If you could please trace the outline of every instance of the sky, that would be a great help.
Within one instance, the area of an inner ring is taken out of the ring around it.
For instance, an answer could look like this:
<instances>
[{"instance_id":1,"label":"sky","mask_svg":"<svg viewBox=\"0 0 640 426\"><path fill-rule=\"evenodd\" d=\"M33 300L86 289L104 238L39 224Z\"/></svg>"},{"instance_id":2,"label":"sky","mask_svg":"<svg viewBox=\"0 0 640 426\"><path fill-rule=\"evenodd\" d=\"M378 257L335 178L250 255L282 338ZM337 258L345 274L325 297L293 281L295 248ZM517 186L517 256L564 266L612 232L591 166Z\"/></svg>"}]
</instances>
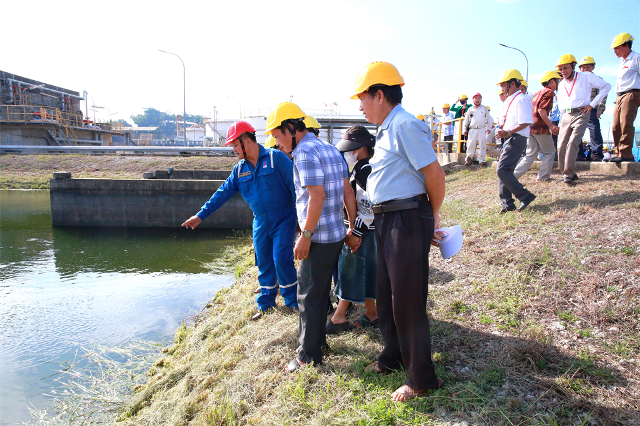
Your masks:
<instances>
[{"instance_id":1,"label":"sky","mask_svg":"<svg viewBox=\"0 0 640 426\"><path fill-rule=\"evenodd\" d=\"M414 114L440 111L444 102L452 104L462 93L471 98L477 91L483 95L483 102L495 111L499 106L497 82L505 69L514 68L527 74L526 58L520 52L499 46L499 42L520 49L527 55L530 93L538 92L543 72L553 69L560 55L571 52L578 60L587 55L595 57L595 72L613 86L601 122L604 138L610 133L618 59L609 48L614 37L621 32L631 32L640 47L640 0L602 1L527 1L523 0L473 1L221 1L151 1L147 0L75 1L0 0L0 70L80 92L89 92L89 104L109 108L95 110L96 118L129 119L148 107L179 114L183 111L185 75L186 79L186 113L210 116L215 105L219 118L238 118L240 112L263 112L291 99L311 114L335 102L341 114L359 114L357 101L349 99L358 73L366 65L379 59L394 64L405 79L403 107ZM178 58L158 50L175 53L184 61L185 69Z\"/></svg>"}]
</instances>

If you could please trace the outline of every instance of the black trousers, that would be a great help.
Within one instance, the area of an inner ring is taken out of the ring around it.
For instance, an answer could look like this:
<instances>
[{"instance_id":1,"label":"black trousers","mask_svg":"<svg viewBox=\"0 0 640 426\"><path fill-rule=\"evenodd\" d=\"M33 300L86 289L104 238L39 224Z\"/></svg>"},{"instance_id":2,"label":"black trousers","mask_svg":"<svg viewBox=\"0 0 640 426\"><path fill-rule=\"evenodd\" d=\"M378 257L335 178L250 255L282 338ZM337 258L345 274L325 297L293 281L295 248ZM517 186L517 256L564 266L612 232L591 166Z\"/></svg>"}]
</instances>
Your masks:
<instances>
[{"instance_id":1,"label":"black trousers","mask_svg":"<svg viewBox=\"0 0 640 426\"><path fill-rule=\"evenodd\" d=\"M433 209L428 201L419 201L419 208L375 214L376 234L378 247L377 258L377 274L376 297L380 328L384 342L384 348L379 356L378 365L384 370L394 370L403 367L409 375L406 384L418 389L438 388L438 383L431 357L431 343L429 323L426 307L428 294L429 260L430 244L434 231Z\"/></svg>"},{"instance_id":2,"label":"black trousers","mask_svg":"<svg viewBox=\"0 0 640 426\"><path fill-rule=\"evenodd\" d=\"M499 189L499 196L503 207L515 207L514 196L519 200L523 201L531 197L532 194L521 184L514 174L515 168L526 148L527 142L527 138L516 133L505 140L497 165L496 172L499 179L498 187Z\"/></svg>"},{"instance_id":3,"label":"black trousers","mask_svg":"<svg viewBox=\"0 0 640 426\"><path fill-rule=\"evenodd\" d=\"M446 153L450 153L452 150L452 144L444 144L445 150ZM453 141L453 135L443 136L443 141Z\"/></svg>"},{"instance_id":4,"label":"black trousers","mask_svg":"<svg viewBox=\"0 0 640 426\"><path fill-rule=\"evenodd\" d=\"M299 339L302 349L297 356L299 360L306 363L312 362L316 364L322 364L322 346L326 344L326 319L333 267L337 261L345 240L334 243L311 243L308 258L300 261L298 268L298 293L297 298L299 310Z\"/></svg>"}]
</instances>

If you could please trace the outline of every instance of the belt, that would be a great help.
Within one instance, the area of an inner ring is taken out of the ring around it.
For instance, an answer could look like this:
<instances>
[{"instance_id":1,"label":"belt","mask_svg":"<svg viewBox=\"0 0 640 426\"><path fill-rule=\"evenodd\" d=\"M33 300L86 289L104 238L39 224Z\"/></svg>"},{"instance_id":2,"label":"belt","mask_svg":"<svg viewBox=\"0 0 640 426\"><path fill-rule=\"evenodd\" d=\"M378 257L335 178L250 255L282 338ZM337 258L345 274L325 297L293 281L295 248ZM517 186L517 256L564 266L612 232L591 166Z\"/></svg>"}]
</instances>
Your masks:
<instances>
[{"instance_id":1,"label":"belt","mask_svg":"<svg viewBox=\"0 0 640 426\"><path fill-rule=\"evenodd\" d=\"M640 89L632 89L622 92L618 92L617 95L620 96L627 93L634 92L640 92Z\"/></svg>"},{"instance_id":2,"label":"belt","mask_svg":"<svg viewBox=\"0 0 640 426\"><path fill-rule=\"evenodd\" d=\"M409 198L393 200L388 201L378 204L372 206L372 211L377 214L382 213L389 212L412 209L418 208L419 204L419 201L429 201L427 194L420 194Z\"/></svg>"},{"instance_id":3,"label":"belt","mask_svg":"<svg viewBox=\"0 0 640 426\"><path fill-rule=\"evenodd\" d=\"M471 129L482 129L486 128L486 126L480 127L476 127L472 126Z\"/></svg>"},{"instance_id":4,"label":"belt","mask_svg":"<svg viewBox=\"0 0 640 426\"><path fill-rule=\"evenodd\" d=\"M586 104L585 106L576 108L573 108L568 111L567 112L571 114L581 112L581 110L587 106Z\"/></svg>"}]
</instances>

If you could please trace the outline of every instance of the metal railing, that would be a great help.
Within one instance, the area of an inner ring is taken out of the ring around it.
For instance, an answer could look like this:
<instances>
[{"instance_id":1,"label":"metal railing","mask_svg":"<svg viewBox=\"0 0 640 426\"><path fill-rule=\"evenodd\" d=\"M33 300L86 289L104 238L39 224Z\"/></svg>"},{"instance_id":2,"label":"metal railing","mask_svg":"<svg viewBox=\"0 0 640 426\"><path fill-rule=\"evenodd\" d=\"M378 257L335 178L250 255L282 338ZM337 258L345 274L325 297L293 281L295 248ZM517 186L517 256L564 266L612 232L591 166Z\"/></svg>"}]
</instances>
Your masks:
<instances>
[{"instance_id":1,"label":"metal railing","mask_svg":"<svg viewBox=\"0 0 640 426\"><path fill-rule=\"evenodd\" d=\"M462 144L468 141L461 139L464 132L463 127L464 117L447 121L447 123L453 123L454 128L453 141L442 141L442 126L446 124L439 122L433 124L433 131L434 135L437 135L436 146L436 152L438 153L445 152L444 147L450 143L451 147L448 152L454 152L461 153ZM497 146L500 145L496 143L487 139L487 146Z\"/></svg>"}]
</instances>

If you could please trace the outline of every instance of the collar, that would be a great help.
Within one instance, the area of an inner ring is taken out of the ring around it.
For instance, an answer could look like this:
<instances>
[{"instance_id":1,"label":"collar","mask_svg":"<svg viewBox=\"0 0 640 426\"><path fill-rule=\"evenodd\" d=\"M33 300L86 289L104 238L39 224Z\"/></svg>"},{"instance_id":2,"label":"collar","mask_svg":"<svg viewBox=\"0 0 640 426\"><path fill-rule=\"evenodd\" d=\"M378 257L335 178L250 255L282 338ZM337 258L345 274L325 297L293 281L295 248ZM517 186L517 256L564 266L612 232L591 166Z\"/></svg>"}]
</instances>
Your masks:
<instances>
[{"instance_id":1,"label":"collar","mask_svg":"<svg viewBox=\"0 0 640 426\"><path fill-rule=\"evenodd\" d=\"M402 104L397 104L391 111L385 119L382 124L380 128L382 130L384 130L388 129L390 122L400 111L404 111L401 105Z\"/></svg>"},{"instance_id":2,"label":"collar","mask_svg":"<svg viewBox=\"0 0 640 426\"><path fill-rule=\"evenodd\" d=\"M515 93L506 98L504 102L506 102L513 98L514 97L518 95L518 93L521 95L523 95L521 91L519 90L518 89Z\"/></svg>"},{"instance_id":3,"label":"collar","mask_svg":"<svg viewBox=\"0 0 640 426\"><path fill-rule=\"evenodd\" d=\"M295 152L302 143L308 141L317 139L315 135L311 132L308 132L299 142L298 140L296 146L292 152Z\"/></svg>"},{"instance_id":4,"label":"collar","mask_svg":"<svg viewBox=\"0 0 640 426\"><path fill-rule=\"evenodd\" d=\"M626 62L626 61L631 59L638 55L638 53L632 50L631 51L625 60L625 58L620 58L621 62L622 63Z\"/></svg>"}]
</instances>

